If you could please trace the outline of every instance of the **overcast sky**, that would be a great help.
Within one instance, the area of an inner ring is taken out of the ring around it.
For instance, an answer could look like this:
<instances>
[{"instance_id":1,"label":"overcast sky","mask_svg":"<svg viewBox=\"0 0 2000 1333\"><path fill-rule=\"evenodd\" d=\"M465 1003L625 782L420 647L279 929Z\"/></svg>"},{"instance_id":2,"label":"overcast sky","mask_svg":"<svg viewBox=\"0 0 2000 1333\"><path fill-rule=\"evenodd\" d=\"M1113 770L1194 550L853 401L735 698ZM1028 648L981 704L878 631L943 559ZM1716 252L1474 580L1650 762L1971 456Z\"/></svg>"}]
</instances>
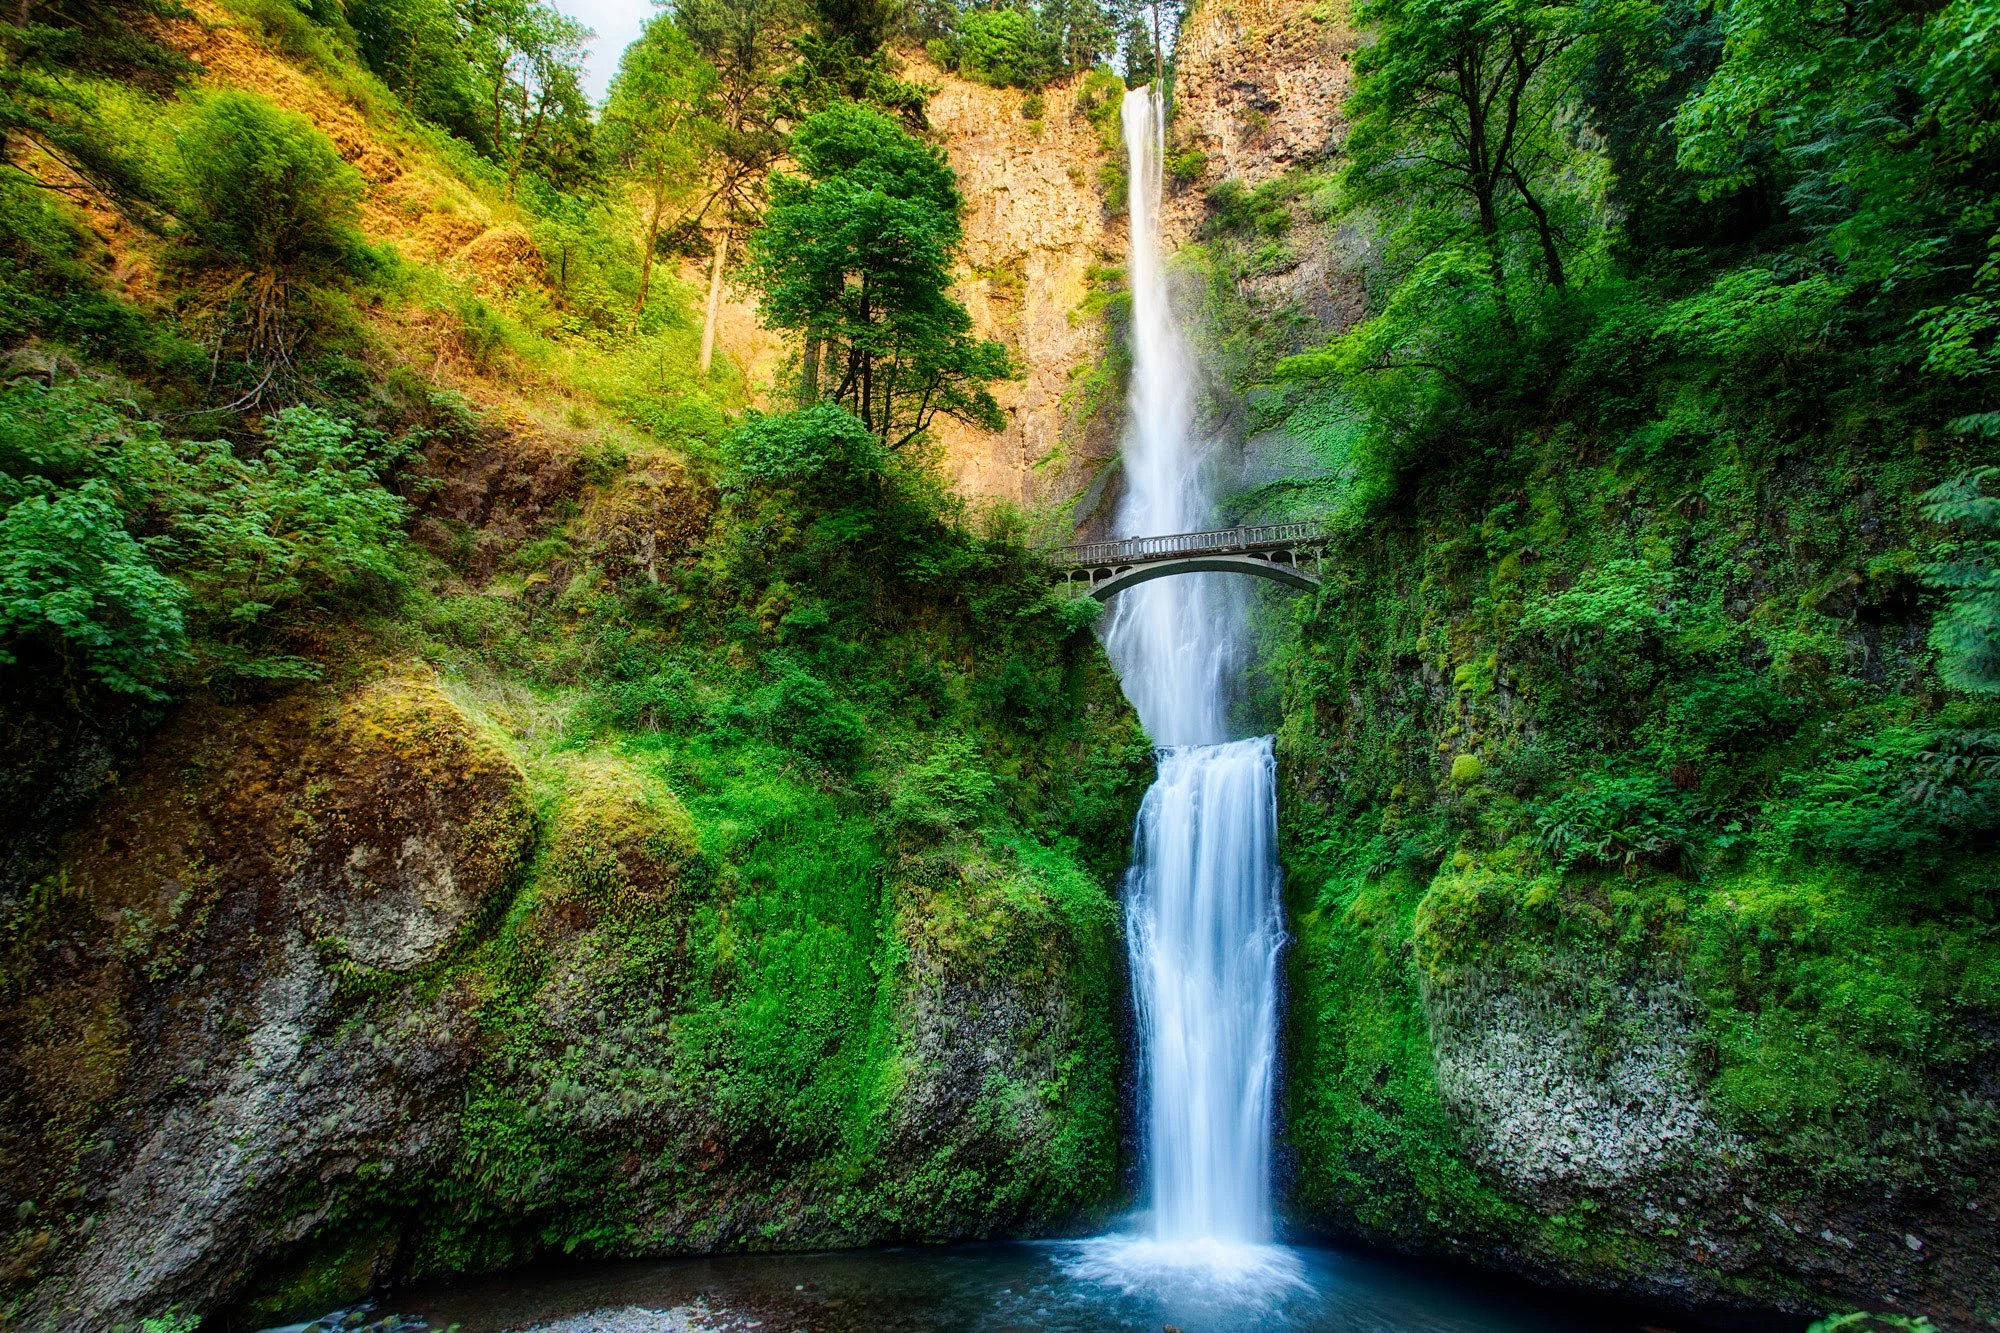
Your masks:
<instances>
[{"instance_id":1,"label":"overcast sky","mask_svg":"<svg viewBox=\"0 0 2000 1333\"><path fill-rule=\"evenodd\" d=\"M584 83L593 100L601 103L625 47L638 36L644 22L657 11L651 0L552 0L557 9L589 26L596 34L589 53Z\"/></svg>"}]
</instances>

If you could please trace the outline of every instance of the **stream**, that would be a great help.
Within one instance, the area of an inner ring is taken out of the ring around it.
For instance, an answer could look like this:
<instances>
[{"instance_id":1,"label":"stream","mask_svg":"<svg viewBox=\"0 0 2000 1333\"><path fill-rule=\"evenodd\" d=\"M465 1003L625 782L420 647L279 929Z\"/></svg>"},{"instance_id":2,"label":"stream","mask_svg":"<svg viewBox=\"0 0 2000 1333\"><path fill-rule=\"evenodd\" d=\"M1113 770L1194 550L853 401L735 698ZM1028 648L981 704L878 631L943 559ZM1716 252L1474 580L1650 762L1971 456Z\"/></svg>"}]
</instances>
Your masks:
<instances>
[{"instance_id":1,"label":"stream","mask_svg":"<svg viewBox=\"0 0 2000 1333\"><path fill-rule=\"evenodd\" d=\"M1288 1246L1281 1272L1243 1275L1254 1279L1240 1284L1210 1269L1131 1271L1116 1280L1092 1263L1090 1242L1047 1242L782 1255L746 1255L531 1271L400 1293L393 1308L437 1331L456 1324L462 1333L541 1329L556 1333L677 1333L683 1329L738 1333L1067 1333L1174 1328L1190 1333L1295 1330L1303 1333L1569 1333L1640 1328L1630 1315L1571 1305L1517 1286L1444 1275L1429 1267L1323 1249Z\"/></svg>"}]
</instances>

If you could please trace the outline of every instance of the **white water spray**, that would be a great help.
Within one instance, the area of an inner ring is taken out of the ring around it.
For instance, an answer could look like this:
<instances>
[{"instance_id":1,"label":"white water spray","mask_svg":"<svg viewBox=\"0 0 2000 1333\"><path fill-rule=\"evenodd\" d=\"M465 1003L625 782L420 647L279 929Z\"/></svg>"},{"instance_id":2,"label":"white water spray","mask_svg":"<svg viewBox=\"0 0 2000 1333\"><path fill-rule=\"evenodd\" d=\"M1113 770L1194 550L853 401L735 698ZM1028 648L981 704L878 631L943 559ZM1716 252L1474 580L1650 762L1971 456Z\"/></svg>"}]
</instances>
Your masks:
<instances>
[{"instance_id":1,"label":"white water spray","mask_svg":"<svg viewBox=\"0 0 2000 1333\"><path fill-rule=\"evenodd\" d=\"M1270 1131L1281 926L1276 855L1274 766L1270 738L1230 740L1228 705L1248 640L1247 605L1239 577L1198 573L1156 580L1120 593L1105 638L1126 690L1160 750L1158 776L1140 811L1127 887L1127 926L1143 1056L1148 1236L1109 1239L1080 1270L1116 1281L1154 1281L1163 1270L1192 1269L1262 1286L1296 1276L1286 1252L1271 1247ZM1172 312L1158 234L1165 110L1153 88L1127 92L1121 110L1130 168L1132 338L1134 355L1124 448L1125 492L1117 520L1120 536L1162 535L1199 529L1213 522L1215 480L1203 441L1196 435L1192 366Z\"/></svg>"}]
</instances>

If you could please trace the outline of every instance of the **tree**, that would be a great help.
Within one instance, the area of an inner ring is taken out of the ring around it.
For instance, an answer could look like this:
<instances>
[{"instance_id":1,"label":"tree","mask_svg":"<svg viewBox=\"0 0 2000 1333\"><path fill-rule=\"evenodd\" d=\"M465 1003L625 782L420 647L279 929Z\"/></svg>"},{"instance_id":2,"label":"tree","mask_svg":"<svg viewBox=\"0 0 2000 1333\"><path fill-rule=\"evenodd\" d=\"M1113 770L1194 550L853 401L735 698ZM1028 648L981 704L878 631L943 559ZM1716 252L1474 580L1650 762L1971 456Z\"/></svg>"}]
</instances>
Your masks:
<instances>
[{"instance_id":1,"label":"tree","mask_svg":"<svg viewBox=\"0 0 2000 1333\"><path fill-rule=\"evenodd\" d=\"M1032 13L1012 7L966 13L960 21L959 68L968 78L998 86L1042 87L1055 71Z\"/></svg>"},{"instance_id":2,"label":"tree","mask_svg":"<svg viewBox=\"0 0 2000 1333\"><path fill-rule=\"evenodd\" d=\"M242 335L244 358L261 377L233 406L254 406L274 380L290 375L304 326L293 317L292 296L299 284L326 280L352 269L365 253L356 226L362 189L360 177L311 122L250 93L228 90L205 97L178 142L186 190L177 205L191 253L203 261L239 271L228 300L235 311L225 327L223 341Z\"/></svg>"},{"instance_id":3,"label":"tree","mask_svg":"<svg viewBox=\"0 0 2000 1333\"><path fill-rule=\"evenodd\" d=\"M416 113L492 158L499 150L489 133L490 121L482 113L477 78L466 54L469 46L466 16L457 0L352 0L345 12L354 30L357 50L370 68Z\"/></svg>"},{"instance_id":4,"label":"tree","mask_svg":"<svg viewBox=\"0 0 2000 1333\"><path fill-rule=\"evenodd\" d=\"M508 191L511 198L524 164L532 158L551 176L564 175L581 145L588 142L591 109L580 80L582 61L592 31L546 5L512 0L475 0L471 11L474 63L486 83L489 136L508 168Z\"/></svg>"},{"instance_id":5,"label":"tree","mask_svg":"<svg viewBox=\"0 0 2000 1333\"><path fill-rule=\"evenodd\" d=\"M1172 48L1186 7L1185 0L1114 0L1113 14L1128 81L1136 87L1162 75L1168 65L1167 54Z\"/></svg>"},{"instance_id":6,"label":"tree","mask_svg":"<svg viewBox=\"0 0 2000 1333\"><path fill-rule=\"evenodd\" d=\"M668 14L649 20L639 39L627 47L609 92L603 123L607 142L620 163L648 194L647 228L635 314L643 316L664 216L670 205L683 206L711 174L722 131L716 115L721 111L717 74Z\"/></svg>"},{"instance_id":7,"label":"tree","mask_svg":"<svg viewBox=\"0 0 2000 1333\"><path fill-rule=\"evenodd\" d=\"M1992 183L2000 177L2000 15L1991 0L1956 0L1942 5L1841 7L1804 5L1785 0L1744 0L1724 8L1723 58L1708 81L1682 104L1674 120L1680 166L1698 179L1706 199L1759 185L1781 193L1791 219L1913 330L1929 370L1967 382L2000 374L2000 217Z\"/></svg>"},{"instance_id":8,"label":"tree","mask_svg":"<svg viewBox=\"0 0 2000 1333\"><path fill-rule=\"evenodd\" d=\"M1115 51L1116 33L1113 17L1099 0L1042 0L1036 11L1037 26L1048 58L1058 72L1067 73L1091 70Z\"/></svg>"},{"instance_id":9,"label":"tree","mask_svg":"<svg viewBox=\"0 0 2000 1333\"><path fill-rule=\"evenodd\" d=\"M673 10L677 25L716 72L720 109L715 118L717 132L714 186L696 213L696 220L709 225L713 234L710 276L699 363L704 374L711 363L731 234L754 227L762 212L765 175L785 147L783 80L802 21L796 0L679 0Z\"/></svg>"},{"instance_id":10,"label":"tree","mask_svg":"<svg viewBox=\"0 0 2000 1333\"><path fill-rule=\"evenodd\" d=\"M822 374L831 379L830 400L844 405L890 448L899 448L943 414L990 430L1005 422L986 384L1014 373L1004 346L972 337L970 316L949 294L952 267L961 239L961 197L944 156L875 109L844 102L812 116L796 132L791 153L803 172L773 177L773 201L764 225L751 241L749 276L761 288L766 323L803 334L806 346L803 398L819 398Z\"/></svg>"},{"instance_id":11,"label":"tree","mask_svg":"<svg viewBox=\"0 0 2000 1333\"><path fill-rule=\"evenodd\" d=\"M1379 41L1357 53L1347 184L1358 200L1400 199L1404 206L1455 202L1484 251L1495 301L1506 303L1508 234L1526 214L1548 283L1560 288L1566 281L1561 233L1547 197L1562 147L1557 131L1567 82L1553 77L1555 63L1577 40L1565 11L1526 0L1371 0L1359 17L1379 33ZM1449 229L1438 240L1450 244Z\"/></svg>"}]
</instances>

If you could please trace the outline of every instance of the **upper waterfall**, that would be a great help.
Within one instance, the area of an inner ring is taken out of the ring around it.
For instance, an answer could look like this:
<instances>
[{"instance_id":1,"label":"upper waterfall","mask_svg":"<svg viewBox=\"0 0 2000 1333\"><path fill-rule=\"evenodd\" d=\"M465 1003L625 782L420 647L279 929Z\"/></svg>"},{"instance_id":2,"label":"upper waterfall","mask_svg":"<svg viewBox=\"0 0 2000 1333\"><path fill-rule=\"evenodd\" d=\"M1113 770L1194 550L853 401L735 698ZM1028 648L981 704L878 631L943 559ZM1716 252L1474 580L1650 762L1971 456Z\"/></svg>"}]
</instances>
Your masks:
<instances>
[{"instance_id":1,"label":"upper waterfall","mask_svg":"<svg viewBox=\"0 0 2000 1333\"><path fill-rule=\"evenodd\" d=\"M1127 91L1121 108L1129 171L1131 331L1133 359L1123 446L1124 491L1116 519L1119 536L1148 536L1190 531L1210 525L1217 499L1209 445L1196 430L1195 366L1174 313L1160 237L1166 107L1155 86ZM1109 619L1105 643L1128 694L1157 745L1214 744L1230 738L1229 705L1241 670L1248 633L1247 601L1240 580L1227 575L1195 574L1134 588L1120 595Z\"/></svg>"}]
</instances>

